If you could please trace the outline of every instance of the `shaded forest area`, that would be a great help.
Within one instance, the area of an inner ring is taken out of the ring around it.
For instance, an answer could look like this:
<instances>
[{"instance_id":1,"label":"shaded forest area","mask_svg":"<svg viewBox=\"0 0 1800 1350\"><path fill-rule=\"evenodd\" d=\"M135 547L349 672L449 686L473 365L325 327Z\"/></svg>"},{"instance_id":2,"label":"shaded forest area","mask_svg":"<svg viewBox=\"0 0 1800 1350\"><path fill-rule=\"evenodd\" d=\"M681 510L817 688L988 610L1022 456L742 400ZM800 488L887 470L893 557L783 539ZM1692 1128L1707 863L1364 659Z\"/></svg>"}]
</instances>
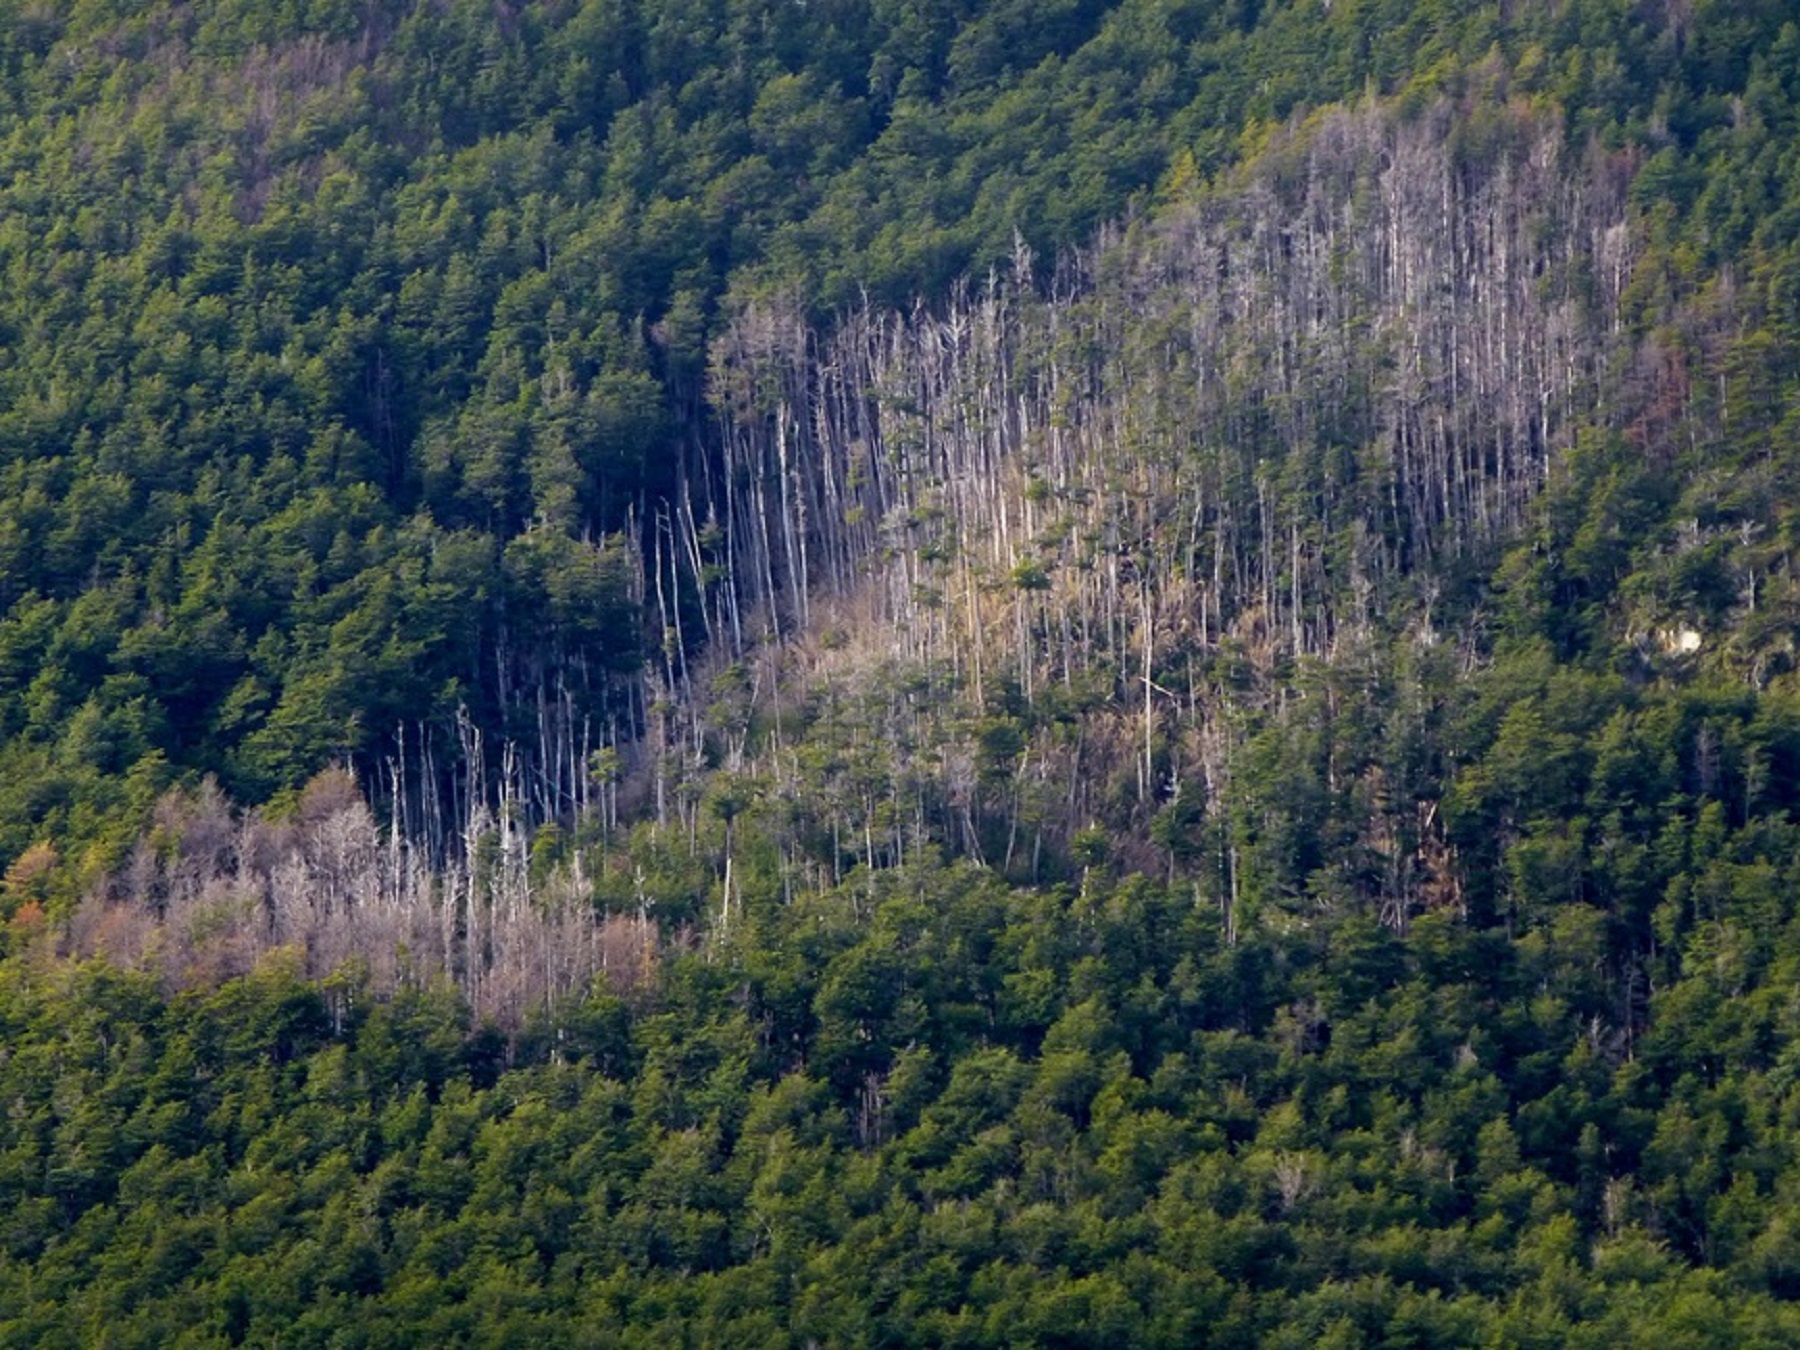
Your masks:
<instances>
[{"instance_id":1,"label":"shaded forest area","mask_svg":"<svg viewBox=\"0 0 1800 1350\"><path fill-rule=\"evenodd\" d=\"M958 276L975 292L1027 252L1039 295L1109 221L1162 218L1314 105L1386 93L1406 117L1447 117L1457 163L1494 163L1600 210L1630 180L1641 234L1658 236L1657 270L1623 316L1636 338L1667 339L1665 403L1676 413L1735 338L1736 404L1775 426L1784 364L1788 71L1779 6L1726 5L1707 17L1598 5L1445 14L1412 6L1071 6L1056 19L998 8L632 6L324 5L275 14L242 5L13 7L0 27L6 104L0 479L0 858L55 838L73 896L123 859L159 791L208 773L246 804L294 791L335 760L399 806L441 860L482 795L494 806L510 742L534 826L591 810L593 754L631 751L657 700L639 678L666 639L702 646L718 553L706 546L707 509L728 510L729 383L709 369L753 314L797 312L821 333L924 300L941 317ZM1224 388L1138 421L1208 412L1251 458L1288 433L1360 454L1388 375L1353 325L1423 299L1420 278L1322 277L1347 312L1319 316L1342 350L1288 353L1375 381L1319 430L1289 367L1276 409ZM1410 427L1416 489L1473 454L1472 427ZM1338 149L1339 170L1429 192L1430 166L1380 168L1374 143ZM1416 264L1484 276L1446 225L1426 232ZM1353 185L1319 183L1349 216L1312 222L1311 242L1358 226ZM1242 239L1239 283L1286 261L1275 239ZM1529 273L1520 266L1467 303L1510 314ZM1504 453L1515 475L1538 463L1547 429L1519 427ZM1275 181L1298 166L1264 172L1268 230L1299 209ZM1512 135L1551 144L1558 162L1531 168L1502 145ZM1133 359L1145 378L1170 382L1175 349ZM463 719L488 745L476 789ZM1455 358L1488 372L1495 333ZM858 545L857 532L815 513L808 527ZM1521 374L1560 388L1586 376L1548 368ZM1583 224L1548 200L1515 213ZM737 569L741 606L772 587ZM1382 205L1422 223L1423 201ZM1119 311L1090 338L1116 339Z\"/></svg>"},{"instance_id":2,"label":"shaded forest area","mask_svg":"<svg viewBox=\"0 0 1800 1350\"><path fill-rule=\"evenodd\" d=\"M40 1343L1030 1345L1793 1344L1800 1287L1800 998L1800 672L1795 669L1800 333L1800 34L1786 4L791 4L0 4L0 1173L0 1340Z\"/></svg>"}]
</instances>

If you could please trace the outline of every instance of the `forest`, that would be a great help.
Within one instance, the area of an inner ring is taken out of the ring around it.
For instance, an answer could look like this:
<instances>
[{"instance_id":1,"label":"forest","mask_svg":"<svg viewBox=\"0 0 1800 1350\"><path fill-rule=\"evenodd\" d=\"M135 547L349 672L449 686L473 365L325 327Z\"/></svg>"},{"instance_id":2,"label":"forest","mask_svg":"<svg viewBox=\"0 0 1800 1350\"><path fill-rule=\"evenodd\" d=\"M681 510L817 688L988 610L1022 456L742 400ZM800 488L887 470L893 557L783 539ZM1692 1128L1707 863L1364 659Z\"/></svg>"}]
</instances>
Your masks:
<instances>
[{"instance_id":1,"label":"forest","mask_svg":"<svg viewBox=\"0 0 1800 1350\"><path fill-rule=\"evenodd\" d=\"M137 0L0 0L0 1345L1788 1346L1800 1338L1800 23L1783 0L1049 0Z\"/></svg>"}]
</instances>

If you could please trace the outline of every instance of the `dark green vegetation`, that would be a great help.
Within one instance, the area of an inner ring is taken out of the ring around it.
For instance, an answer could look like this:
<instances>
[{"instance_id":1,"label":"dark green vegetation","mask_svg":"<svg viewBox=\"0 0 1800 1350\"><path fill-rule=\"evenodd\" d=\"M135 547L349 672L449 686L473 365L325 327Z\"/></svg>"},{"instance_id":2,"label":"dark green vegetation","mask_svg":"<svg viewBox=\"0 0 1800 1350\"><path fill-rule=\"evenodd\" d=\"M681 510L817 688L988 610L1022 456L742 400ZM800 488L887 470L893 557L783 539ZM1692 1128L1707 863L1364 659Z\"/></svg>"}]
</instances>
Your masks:
<instances>
[{"instance_id":1,"label":"dark green vegetation","mask_svg":"<svg viewBox=\"0 0 1800 1350\"><path fill-rule=\"evenodd\" d=\"M145 977L9 963L4 994L6 1137L0 1329L11 1344L339 1344L716 1344L1293 1345L1791 1345L1800 1326L1800 1238L1795 1232L1794 980L1793 869L1740 861L1750 846L1703 822L1675 824L1662 842L1714 895L1647 1007L1649 1028L1623 1046L1606 910L1572 904L1517 941L1443 914L1417 920L1403 939L1363 915L1224 944L1217 919L1180 890L1134 879L1051 894L1013 891L976 870L920 864L766 910L710 962L687 956L668 965L652 996L587 1001L552 1038L526 1036L509 1071L445 996L418 992L338 1018L342 986L310 986L276 963L247 979L165 1000Z\"/></svg>"},{"instance_id":2,"label":"dark green vegetation","mask_svg":"<svg viewBox=\"0 0 1800 1350\"><path fill-rule=\"evenodd\" d=\"M1800 35L1788 3L903 4L0 4L0 1344L164 1344L1789 1345L1800 1341L1800 202Z\"/></svg>"}]
</instances>

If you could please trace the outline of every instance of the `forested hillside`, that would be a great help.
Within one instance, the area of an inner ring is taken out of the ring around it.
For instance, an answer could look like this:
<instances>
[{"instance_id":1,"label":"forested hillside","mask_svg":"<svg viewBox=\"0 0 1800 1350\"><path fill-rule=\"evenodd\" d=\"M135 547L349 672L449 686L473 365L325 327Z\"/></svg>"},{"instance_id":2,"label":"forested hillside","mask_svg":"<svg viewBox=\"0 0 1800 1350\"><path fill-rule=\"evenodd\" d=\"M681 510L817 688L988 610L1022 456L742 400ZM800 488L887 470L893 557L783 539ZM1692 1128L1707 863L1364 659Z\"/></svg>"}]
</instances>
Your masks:
<instances>
[{"instance_id":1,"label":"forested hillside","mask_svg":"<svg viewBox=\"0 0 1800 1350\"><path fill-rule=\"evenodd\" d=\"M144 1344L1789 1345L1800 1341L1800 576L1800 25L1776 0L1515 3L867 2L0 3L0 1344Z\"/></svg>"}]
</instances>

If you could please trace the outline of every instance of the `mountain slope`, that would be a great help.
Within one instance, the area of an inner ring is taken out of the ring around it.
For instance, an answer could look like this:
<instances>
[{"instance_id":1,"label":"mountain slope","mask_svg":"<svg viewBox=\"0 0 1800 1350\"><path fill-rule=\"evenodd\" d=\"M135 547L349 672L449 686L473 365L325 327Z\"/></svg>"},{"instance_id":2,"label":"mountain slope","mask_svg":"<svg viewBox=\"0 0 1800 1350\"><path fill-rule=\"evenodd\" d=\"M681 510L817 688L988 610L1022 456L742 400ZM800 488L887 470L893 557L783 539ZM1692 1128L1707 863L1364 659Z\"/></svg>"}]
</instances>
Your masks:
<instances>
[{"instance_id":1,"label":"mountain slope","mask_svg":"<svg viewBox=\"0 0 1800 1350\"><path fill-rule=\"evenodd\" d=\"M1800 672L1794 670L1800 35L1784 5L1204 6L1110 6L191 5L0 8L0 714L0 1339L37 1343L1123 1344L1793 1343Z\"/></svg>"}]
</instances>

